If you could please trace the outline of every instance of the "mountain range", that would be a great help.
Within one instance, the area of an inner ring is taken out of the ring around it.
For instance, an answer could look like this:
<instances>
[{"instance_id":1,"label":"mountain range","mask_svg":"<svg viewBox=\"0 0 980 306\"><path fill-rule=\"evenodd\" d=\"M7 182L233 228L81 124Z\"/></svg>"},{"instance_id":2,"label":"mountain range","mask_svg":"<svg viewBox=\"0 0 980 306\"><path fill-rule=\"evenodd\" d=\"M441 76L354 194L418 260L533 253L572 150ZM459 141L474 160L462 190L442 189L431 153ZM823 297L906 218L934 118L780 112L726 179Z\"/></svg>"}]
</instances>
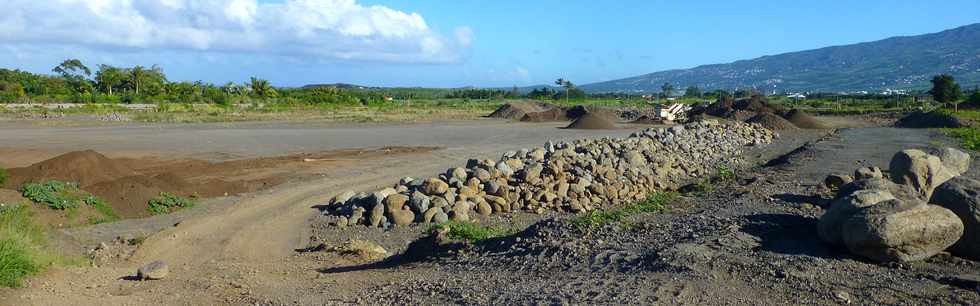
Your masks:
<instances>
[{"instance_id":1,"label":"mountain range","mask_svg":"<svg viewBox=\"0 0 980 306\"><path fill-rule=\"evenodd\" d=\"M935 75L943 73L953 75L965 90L980 84L980 23L929 34L894 37L876 41L767 56L723 64L704 65L689 69L668 70L627 78L583 85L579 87L589 92L660 92L663 83L670 83L676 91L683 91L686 87L695 86L704 89L717 89L754 88L763 92L804 92L877 91L887 89L928 89L930 79Z\"/></svg>"}]
</instances>

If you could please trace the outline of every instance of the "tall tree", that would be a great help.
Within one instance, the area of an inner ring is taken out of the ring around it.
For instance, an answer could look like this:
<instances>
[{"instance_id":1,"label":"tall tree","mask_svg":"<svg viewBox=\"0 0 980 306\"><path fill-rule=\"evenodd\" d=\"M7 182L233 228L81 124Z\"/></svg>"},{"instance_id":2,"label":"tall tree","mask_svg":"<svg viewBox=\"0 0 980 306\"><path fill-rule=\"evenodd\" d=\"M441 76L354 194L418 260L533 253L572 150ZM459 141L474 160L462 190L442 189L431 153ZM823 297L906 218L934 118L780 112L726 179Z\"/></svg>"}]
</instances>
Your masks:
<instances>
[{"instance_id":1,"label":"tall tree","mask_svg":"<svg viewBox=\"0 0 980 306\"><path fill-rule=\"evenodd\" d=\"M674 89L673 85L669 83L664 83L661 88L664 96L664 98L669 98L671 95Z\"/></svg>"},{"instance_id":2,"label":"tall tree","mask_svg":"<svg viewBox=\"0 0 980 306\"><path fill-rule=\"evenodd\" d=\"M101 88L107 95L112 96L113 94L113 88L120 86L127 78L126 72L122 69L108 65L102 64L104 65L99 65L99 69L96 73L95 80L99 88Z\"/></svg>"},{"instance_id":3,"label":"tall tree","mask_svg":"<svg viewBox=\"0 0 980 306\"><path fill-rule=\"evenodd\" d=\"M960 86L951 75L943 74L934 77L931 81L933 87L929 92L936 101L942 103L952 103L954 106L954 112L958 108L957 106L962 94Z\"/></svg>"},{"instance_id":4,"label":"tall tree","mask_svg":"<svg viewBox=\"0 0 980 306\"><path fill-rule=\"evenodd\" d=\"M67 59L60 64L52 69L52 71L61 75L73 88L77 92L84 92L91 88L91 85L87 83L87 79L91 74L91 70L78 59Z\"/></svg>"},{"instance_id":5,"label":"tall tree","mask_svg":"<svg viewBox=\"0 0 980 306\"><path fill-rule=\"evenodd\" d=\"M685 92L684 96L693 98L694 97L701 97L702 93L702 91L696 86L689 86L685 91Z\"/></svg>"},{"instance_id":6,"label":"tall tree","mask_svg":"<svg viewBox=\"0 0 980 306\"><path fill-rule=\"evenodd\" d=\"M130 80L134 87L135 93L137 96L140 95L140 90L141 84L143 84L148 76L147 70L144 66L137 65L129 70L129 74Z\"/></svg>"},{"instance_id":7,"label":"tall tree","mask_svg":"<svg viewBox=\"0 0 980 306\"><path fill-rule=\"evenodd\" d=\"M562 78L560 78L555 81L555 84L564 88L565 89L565 93L566 103L568 102L569 97L569 93L571 89L575 88L575 85L571 82Z\"/></svg>"}]
</instances>

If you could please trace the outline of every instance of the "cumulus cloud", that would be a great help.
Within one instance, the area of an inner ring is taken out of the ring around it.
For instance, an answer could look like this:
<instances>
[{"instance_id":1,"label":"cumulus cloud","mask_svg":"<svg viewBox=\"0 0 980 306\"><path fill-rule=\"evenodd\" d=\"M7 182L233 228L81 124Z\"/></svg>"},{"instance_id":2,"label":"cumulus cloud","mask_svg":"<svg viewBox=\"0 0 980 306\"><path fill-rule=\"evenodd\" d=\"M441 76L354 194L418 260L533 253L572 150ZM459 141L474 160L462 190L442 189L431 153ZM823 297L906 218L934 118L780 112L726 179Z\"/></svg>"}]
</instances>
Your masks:
<instances>
[{"instance_id":1,"label":"cumulus cloud","mask_svg":"<svg viewBox=\"0 0 980 306\"><path fill-rule=\"evenodd\" d=\"M447 37L431 29L421 15L394 10L383 6L363 6L352 0L288 0L282 3L259 3L254 0L47 0L5 0L3 17L0 21L0 43L28 45L56 45L77 46L102 50L187 50L311 57L315 58L412 63L442 63L459 61L473 40L472 30L462 26Z\"/></svg>"}]
</instances>

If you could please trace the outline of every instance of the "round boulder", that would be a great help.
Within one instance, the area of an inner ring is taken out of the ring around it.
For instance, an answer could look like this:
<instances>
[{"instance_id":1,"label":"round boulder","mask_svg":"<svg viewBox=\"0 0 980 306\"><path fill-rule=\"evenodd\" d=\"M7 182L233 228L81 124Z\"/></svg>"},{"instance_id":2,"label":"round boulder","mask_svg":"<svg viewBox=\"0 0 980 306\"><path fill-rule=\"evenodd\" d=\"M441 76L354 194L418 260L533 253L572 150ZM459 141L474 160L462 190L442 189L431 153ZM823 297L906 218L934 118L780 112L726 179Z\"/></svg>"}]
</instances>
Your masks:
<instances>
[{"instance_id":1,"label":"round boulder","mask_svg":"<svg viewBox=\"0 0 980 306\"><path fill-rule=\"evenodd\" d=\"M843 241L848 250L857 255L879 262L909 262L928 258L948 248L958 241L963 234L964 226L962 221L951 211L943 207L916 202L895 200L890 200L883 203L864 208L845 221L842 227Z\"/></svg>"}]
</instances>

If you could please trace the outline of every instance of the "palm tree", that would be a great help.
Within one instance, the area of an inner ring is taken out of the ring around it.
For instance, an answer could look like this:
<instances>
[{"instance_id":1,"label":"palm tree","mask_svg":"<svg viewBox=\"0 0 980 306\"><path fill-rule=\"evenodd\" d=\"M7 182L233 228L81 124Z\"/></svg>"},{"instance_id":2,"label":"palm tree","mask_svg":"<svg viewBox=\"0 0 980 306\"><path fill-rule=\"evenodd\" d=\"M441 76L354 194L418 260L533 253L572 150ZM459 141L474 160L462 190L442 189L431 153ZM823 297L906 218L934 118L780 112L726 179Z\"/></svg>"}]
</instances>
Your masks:
<instances>
[{"instance_id":1,"label":"palm tree","mask_svg":"<svg viewBox=\"0 0 980 306\"><path fill-rule=\"evenodd\" d=\"M565 88L566 105L568 102L570 89L574 86L571 82L562 78L560 78L555 81L556 86L557 85Z\"/></svg>"},{"instance_id":2,"label":"palm tree","mask_svg":"<svg viewBox=\"0 0 980 306\"><path fill-rule=\"evenodd\" d=\"M274 90L270 84L268 80L260 79L255 77L251 77L249 84L254 94L260 97L267 97L271 95Z\"/></svg>"},{"instance_id":3,"label":"palm tree","mask_svg":"<svg viewBox=\"0 0 980 306\"><path fill-rule=\"evenodd\" d=\"M136 95L140 95L140 84L144 81L147 76L147 71L145 67L138 65L130 69L130 77L131 81L134 85Z\"/></svg>"}]
</instances>

